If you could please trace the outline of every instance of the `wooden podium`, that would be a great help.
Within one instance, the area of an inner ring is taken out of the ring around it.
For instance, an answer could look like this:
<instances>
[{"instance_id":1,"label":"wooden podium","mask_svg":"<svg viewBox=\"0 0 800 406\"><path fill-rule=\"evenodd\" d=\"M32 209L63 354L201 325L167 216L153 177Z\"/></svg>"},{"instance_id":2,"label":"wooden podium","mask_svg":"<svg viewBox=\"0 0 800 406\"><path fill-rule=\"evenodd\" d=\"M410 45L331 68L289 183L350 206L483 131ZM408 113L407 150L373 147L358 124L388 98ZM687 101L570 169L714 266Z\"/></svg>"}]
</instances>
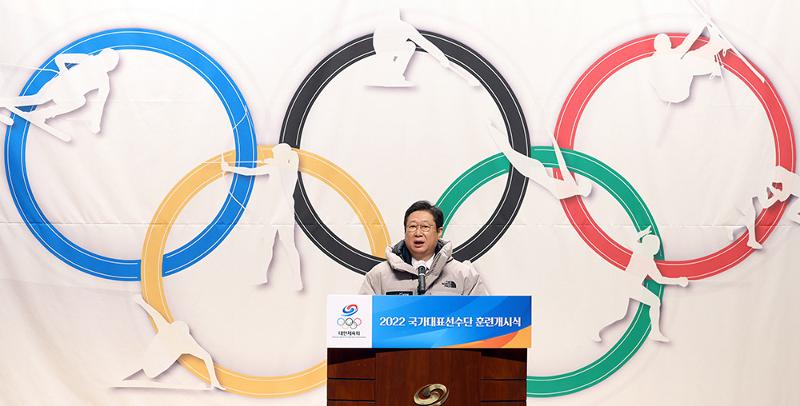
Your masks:
<instances>
[{"instance_id":1,"label":"wooden podium","mask_svg":"<svg viewBox=\"0 0 800 406\"><path fill-rule=\"evenodd\" d=\"M326 309L327 371L327 405L332 406L438 406L478 406L482 405L505 406L526 405L527 350L531 345L531 296L385 296L329 295Z\"/></svg>"},{"instance_id":2,"label":"wooden podium","mask_svg":"<svg viewBox=\"0 0 800 406\"><path fill-rule=\"evenodd\" d=\"M448 391L448 397L444 405L461 406L493 405L498 406L524 406L526 397L527 349L512 348L508 349L379 349L357 348L328 348L327 397L329 406L414 406L414 393L423 386L431 384L444 384Z\"/></svg>"}]
</instances>

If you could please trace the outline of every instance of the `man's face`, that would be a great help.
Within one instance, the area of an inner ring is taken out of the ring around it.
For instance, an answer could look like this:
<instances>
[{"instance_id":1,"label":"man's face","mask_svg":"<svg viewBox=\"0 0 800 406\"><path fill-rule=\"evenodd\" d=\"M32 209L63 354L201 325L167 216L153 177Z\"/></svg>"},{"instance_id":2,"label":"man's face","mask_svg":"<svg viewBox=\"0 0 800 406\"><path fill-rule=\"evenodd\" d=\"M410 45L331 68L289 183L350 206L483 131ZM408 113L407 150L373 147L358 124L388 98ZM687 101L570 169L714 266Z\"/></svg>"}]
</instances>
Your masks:
<instances>
[{"instance_id":1,"label":"man's face","mask_svg":"<svg viewBox=\"0 0 800 406\"><path fill-rule=\"evenodd\" d=\"M423 210L411 212L406 222L405 244L411 253L412 257L418 260L426 260L433 256L436 245L442 233L442 229L436 227L433 215L430 212Z\"/></svg>"}]
</instances>

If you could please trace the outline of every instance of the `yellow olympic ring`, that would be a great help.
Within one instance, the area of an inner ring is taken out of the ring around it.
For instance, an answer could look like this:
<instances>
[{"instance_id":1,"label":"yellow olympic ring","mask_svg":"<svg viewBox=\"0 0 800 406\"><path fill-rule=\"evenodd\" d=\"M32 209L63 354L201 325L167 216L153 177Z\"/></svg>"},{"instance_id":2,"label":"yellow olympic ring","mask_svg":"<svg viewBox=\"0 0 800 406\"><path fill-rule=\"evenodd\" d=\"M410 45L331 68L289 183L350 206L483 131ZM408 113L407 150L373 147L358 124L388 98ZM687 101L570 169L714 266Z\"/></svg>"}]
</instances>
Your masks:
<instances>
[{"instance_id":1,"label":"yellow olympic ring","mask_svg":"<svg viewBox=\"0 0 800 406\"><path fill-rule=\"evenodd\" d=\"M174 222L187 203L205 187L223 176L218 155L201 164L186 175L167 195L160 205L149 226L142 249L141 286L143 299L161 313L168 322L174 321L166 301L162 276L163 259L167 238ZM354 210L363 224L369 240L372 255L383 258L385 247L390 244L388 231L376 206L362 187L339 167L319 156L305 151L295 149L300 157L299 171L309 174L329 185L341 195ZM220 383L230 392L253 397L277 397L294 395L312 389L325 383L326 377L326 361L322 362L307 369L290 375L269 377L245 375L217 365L215 371ZM209 382L208 372L201 360L189 355L184 355L178 360L184 367L204 381ZM272 147L258 146L259 161L272 156ZM224 153L224 159L232 165L235 161L235 150Z\"/></svg>"}]
</instances>

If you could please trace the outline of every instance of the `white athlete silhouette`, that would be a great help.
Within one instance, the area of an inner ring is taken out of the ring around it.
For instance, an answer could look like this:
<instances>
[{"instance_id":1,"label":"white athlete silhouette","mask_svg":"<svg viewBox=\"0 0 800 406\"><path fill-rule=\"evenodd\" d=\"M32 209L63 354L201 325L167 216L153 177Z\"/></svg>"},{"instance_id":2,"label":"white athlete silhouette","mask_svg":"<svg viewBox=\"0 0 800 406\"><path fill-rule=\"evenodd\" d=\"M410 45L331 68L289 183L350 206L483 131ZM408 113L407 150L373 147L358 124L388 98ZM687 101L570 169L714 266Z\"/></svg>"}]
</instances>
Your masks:
<instances>
[{"instance_id":1,"label":"white athlete silhouette","mask_svg":"<svg viewBox=\"0 0 800 406\"><path fill-rule=\"evenodd\" d=\"M687 277L675 278L668 278L663 276L658 269L653 257L660 250L660 239L652 233L649 225L645 230L639 232L631 243L632 256L623 274L623 288L627 296L624 307L619 307L622 311L611 320L600 324L593 339L598 342L602 341L600 334L605 328L624 318L628 309L627 303L630 298L650 307L649 312L651 323L650 339L661 342L668 342L669 340L660 330L660 299L643 285L646 276L663 285L678 285L684 287L688 285Z\"/></svg>"},{"instance_id":2,"label":"white athlete silhouette","mask_svg":"<svg viewBox=\"0 0 800 406\"><path fill-rule=\"evenodd\" d=\"M718 56L719 52L731 49L731 44L721 36L717 29L712 26L708 26L710 37L709 43L695 50L689 50L707 26L705 22L690 32L678 47L673 48L669 36L665 34L658 34L654 40L654 47L655 51L649 59L651 64L651 82L659 98L666 102L673 103L678 103L687 99L690 95L691 84L694 77L699 75L722 76L721 63Z\"/></svg>"},{"instance_id":3,"label":"white athlete silhouette","mask_svg":"<svg viewBox=\"0 0 800 406\"><path fill-rule=\"evenodd\" d=\"M69 142L72 138L67 134L47 124L46 121L54 117L77 110L86 104L86 95L91 92L97 90L99 99L96 107L92 112L89 125L89 130L96 134L100 132L103 110L110 92L109 72L116 68L119 60L119 55L117 51L107 47L95 55L81 54L61 54L56 56L55 61L58 68L58 74L46 83L42 87L36 94L11 98L0 98L0 108L4 108L65 142ZM18 108L22 106L38 106L33 112L24 112ZM10 117L0 115L0 121L11 126L13 122ZM66 66L73 63L71 67Z\"/></svg>"},{"instance_id":4,"label":"white athlete silhouette","mask_svg":"<svg viewBox=\"0 0 800 406\"><path fill-rule=\"evenodd\" d=\"M272 148L273 158L268 158L263 161L263 165L253 168L235 167L231 166L222 158L221 167L223 173L230 172L247 176L258 176L265 175L269 177L266 183L265 195L270 196L274 209L271 214L265 239L266 266L263 273L263 280L257 283L262 284L268 283L268 270L271 262L276 233L281 246L289 257L290 265L296 276L298 291L303 289L299 254L295 245L294 236L295 226L293 193L297 182L299 165L299 156L289 145L284 143L276 145Z\"/></svg>"},{"instance_id":5,"label":"white athlete silhouette","mask_svg":"<svg viewBox=\"0 0 800 406\"><path fill-rule=\"evenodd\" d=\"M720 52L724 56L729 50L736 54L740 59L761 82L765 82L766 78L757 71L747 59L731 43L709 16L698 4L695 0L689 0L690 4L695 8L705 21L689 33L678 47L672 48L669 36L665 34L658 34L654 40L654 54L650 57L651 65L651 82L660 99L669 103L678 103L687 99L690 95L691 84L694 77L699 75L722 76L722 70ZM710 38L707 44L695 50L689 51L691 47L706 28Z\"/></svg>"},{"instance_id":6,"label":"white athlete silhouette","mask_svg":"<svg viewBox=\"0 0 800 406\"><path fill-rule=\"evenodd\" d=\"M426 38L412 25L402 20L398 9L391 17L384 20L376 27L373 36L373 47L376 55L371 59L372 63L369 73L368 86L383 87L411 87L415 84L405 79L405 72L415 52L417 45L436 59L442 67L451 70L463 79L471 86L476 87L480 85L476 79L458 66L450 62L442 51Z\"/></svg>"},{"instance_id":7,"label":"white athlete silhouette","mask_svg":"<svg viewBox=\"0 0 800 406\"><path fill-rule=\"evenodd\" d=\"M209 353L201 347L191 335L188 325L182 321L169 322L155 309L143 300L141 296L137 295L132 299L146 311L156 326L156 335L147 347L141 359L143 366L128 373L123 380L115 386L120 387L177 389L197 389L199 388L164 384L153 380L171 367L182 355L187 354L195 356L203 361L208 372L211 386L201 389L211 389L216 388L225 390L218 380L215 371L213 361ZM151 380L147 381L129 379L129 378L141 371Z\"/></svg>"},{"instance_id":8,"label":"white athlete silhouette","mask_svg":"<svg viewBox=\"0 0 800 406\"><path fill-rule=\"evenodd\" d=\"M768 188L772 195L767 201L765 207L769 207L776 202L783 202L792 196L800 196L800 175L790 171L777 165L774 170L773 182L781 185L780 189L775 188L773 185L769 185ZM789 219L800 224L800 200L795 200L787 209Z\"/></svg>"},{"instance_id":9,"label":"white athlete silhouette","mask_svg":"<svg viewBox=\"0 0 800 406\"><path fill-rule=\"evenodd\" d=\"M738 226L729 229L729 239L734 240L737 231L743 227L747 229L748 235L747 245L751 248L759 250L764 247L757 241L756 236L755 223L758 212L756 208L756 202L763 208L769 207L772 203L772 199L768 197L767 188L764 188L755 195L750 197L736 207L737 214L732 223Z\"/></svg>"},{"instance_id":10,"label":"white athlete silhouette","mask_svg":"<svg viewBox=\"0 0 800 406\"><path fill-rule=\"evenodd\" d=\"M560 149L557 143L551 133L551 139L557 159L559 164L559 168L564 179L559 179L549 176L546 168L540 161L520 153L513 149L502 132L490 122L488 127L491 138L496 145L506 157L514 168L524 176L548 190L556 199L563 199L579 195L584 196L588 196L591 190L591 183L587 182L578 183L572 176L567 167Z\"/></svg>"},{"instance_id":11,"label":"white athlete silhouette","mask_svg":"<svg viewBox=\"0 0 800 406\"><path fill-rule=\"evenodd\" d=\"M767 209L777 202L785 202L789 197L800 195L800 176L780 166L776 166L773 170L772 178L767 183L766 187L762 189L755 195L749 198L736 207L737 215L731 222L737 226L729 229L729 238L734 240L736 232L743 227L749 232L747 245L755 250L764 248L755 238L755 224L758 211L756 203L763 209ZM795 201L787 209L789 219L800 224L800 201ZM773 184L780 184L782 188L776 188Z\"/></svg>"}]
</instances>

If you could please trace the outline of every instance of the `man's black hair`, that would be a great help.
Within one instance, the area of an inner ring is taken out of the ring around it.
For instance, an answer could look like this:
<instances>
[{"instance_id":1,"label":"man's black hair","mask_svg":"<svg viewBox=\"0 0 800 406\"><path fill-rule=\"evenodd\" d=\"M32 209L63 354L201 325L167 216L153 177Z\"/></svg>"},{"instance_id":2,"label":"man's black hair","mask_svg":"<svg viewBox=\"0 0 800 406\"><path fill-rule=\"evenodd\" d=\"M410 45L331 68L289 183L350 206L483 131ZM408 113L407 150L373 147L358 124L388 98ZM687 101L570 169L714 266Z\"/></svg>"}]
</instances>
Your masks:
<instances>
[{"instance_id":1,"label":"man's black hair","mask_svg":"<svg viewBox=\"0 0 800 406\"><path fill-rule=\"evenodd\" d=\"M427 211L433 216L437 230L443 227L443 223L444 217L442 210L425 199L414 203L406 210L404 218L404 228L411 213L418 211Z\"/></svg>"}]
</instances>

